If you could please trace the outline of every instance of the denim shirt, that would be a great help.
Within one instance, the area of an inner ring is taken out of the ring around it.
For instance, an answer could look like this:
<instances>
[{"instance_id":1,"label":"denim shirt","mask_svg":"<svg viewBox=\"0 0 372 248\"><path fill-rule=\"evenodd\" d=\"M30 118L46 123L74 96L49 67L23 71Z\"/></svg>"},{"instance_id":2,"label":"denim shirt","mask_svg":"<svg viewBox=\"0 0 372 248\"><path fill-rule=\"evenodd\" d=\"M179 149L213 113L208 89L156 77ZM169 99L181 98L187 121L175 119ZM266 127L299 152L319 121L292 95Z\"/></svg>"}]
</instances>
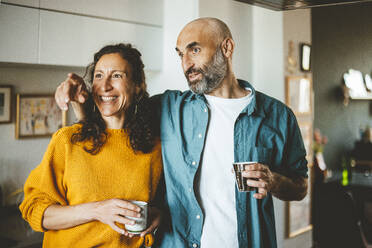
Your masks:
<instances>
[{"instance_id":1,"label":"denim shirt","mask_svg":"<svg viewBox=\"0 0 372 248\"><path fill-rule=\"evenodd\" d=\"M170 216L164 218L166 223L159 228L160 247L188 247L192 248L199 247L203 225L204 214L199 204L194 185L196 185L197 175L202 158L210 115L208 105L204 96L195 94L191 91L166 91L161 97L161 137L166 197L165 201ZM307 162L305 158L306 154L301 135L295 116L289 108L279 101L255 90L247 81L239 80L240 86L251 89L253 97L251 103L244 108L235 122L234 133L234 162L255 161L269 166L272 171L279 173L288 177L302 176L307 178ZM270 192L265 199L258 200L253 197L254 192L240 192L235 189L238 237L239 247L249 247L258 248L277 247L273 203ZM225 165L232 167L232 163Z\"/></svg>"}]
</instances>

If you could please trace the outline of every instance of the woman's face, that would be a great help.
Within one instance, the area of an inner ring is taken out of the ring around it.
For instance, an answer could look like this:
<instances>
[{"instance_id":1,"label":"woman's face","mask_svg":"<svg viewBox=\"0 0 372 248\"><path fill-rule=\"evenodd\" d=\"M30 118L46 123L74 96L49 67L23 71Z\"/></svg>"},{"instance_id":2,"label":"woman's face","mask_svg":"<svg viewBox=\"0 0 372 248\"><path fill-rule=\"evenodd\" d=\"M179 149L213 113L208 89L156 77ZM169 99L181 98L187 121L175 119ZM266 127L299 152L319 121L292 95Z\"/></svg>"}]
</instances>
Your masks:
<instances>
[{"instance_id":1,"label":"woman's face","mask_svg":"<svg viewBox=\"0 0 372 248\"><path fill-rule=\"evenodd\" d=\"M124 117L125 106L129 105L135 92L135 87L133 82L131 79L131 68L130 64L117 53L103 55L98 61L95 68L93 78L93 85L92 90L95 103L104 119L108 117L114 117L119 118Z\"/></svg>"}]
</instances>

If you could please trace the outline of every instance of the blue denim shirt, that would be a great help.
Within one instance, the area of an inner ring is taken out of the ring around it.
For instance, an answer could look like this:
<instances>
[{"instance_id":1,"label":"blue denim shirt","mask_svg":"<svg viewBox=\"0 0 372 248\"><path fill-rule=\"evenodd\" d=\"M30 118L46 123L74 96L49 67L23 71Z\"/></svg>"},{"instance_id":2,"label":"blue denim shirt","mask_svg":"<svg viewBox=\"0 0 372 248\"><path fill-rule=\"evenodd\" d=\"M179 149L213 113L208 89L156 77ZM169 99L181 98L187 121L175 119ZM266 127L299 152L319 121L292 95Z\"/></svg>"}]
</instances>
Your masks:
<instances>
[{"instance_id":1,"label":"blue denim shirt","mask_svg":"<svg viewBox=\"0 0 372 248\"><path fill-rule=\"evenodd\" d=\"M160 247L188 247L192 248L199 247L202 231L204 214L198 202L194 187L197 173L201 162L210 115L208 105L204 96L195 94L190 91L167 91L162 95L161 112L161 136L166 194L166 202L170 216L165 218L165 224L159 229ZM289 108L279 101L255 90L248 82L238 80L241 85L252 90L253 98L250 104L244 108L235 122L234 135L234 158L235 162L250 161L256 161L268 165L272 171L291 177L298 176L307 177L307 162L305 158L306 154L298 125L295 116ZM273 203L271 194L261 200L254 199L253 193L239 192L235 189L239 247L251 247L258 248L277 247ZM233 166L229 164L225 166Z\"/></svg>"}]
</instances>

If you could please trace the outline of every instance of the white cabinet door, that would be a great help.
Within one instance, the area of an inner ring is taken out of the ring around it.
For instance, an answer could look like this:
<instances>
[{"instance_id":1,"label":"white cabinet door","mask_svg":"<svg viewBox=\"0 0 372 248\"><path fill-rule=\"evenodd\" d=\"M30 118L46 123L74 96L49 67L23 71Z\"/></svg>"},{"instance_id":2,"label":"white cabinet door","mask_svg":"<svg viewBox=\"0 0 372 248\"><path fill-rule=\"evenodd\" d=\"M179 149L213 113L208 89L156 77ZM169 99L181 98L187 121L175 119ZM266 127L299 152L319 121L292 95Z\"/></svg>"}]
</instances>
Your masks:
<instances>
[{"instance_id":1,"label":"white cabinet door","mask_svg":"<svg viewBox=\"0 0 372 248\"><path fill-rule=\"evenodd\" d=\"M162 26L163 20L163 0L87 0L40 0L40 7L46 9L62 11L71 13L87 15L121 20L129 22L150 24L151 25Z\"/></svg>"},{"instance_id":2,"label":"white cabinet door","mask_svg":"<svg viewBox=\"0 0 372 248\"><path fill-rule=\"evenodd\" d=\"M29 8L0 4L0 61L3 62L28 63L37 63L38 59L38 40L39 18L39 10Z\"/></svg>"},{"instance_id":3,"label":"white cabinet door","mask_svg":"<svg viewBox=\"0 0 372 248\"><path fill-rule=\"evenodd\" d=\"M137 47L143 55L143 60L147 70L160 70L162 66L162 28L102 19L41 10L40 13L40 64L47 64L73 66L85 66L93 60L93 54L105 45L122 42L127 43L131 43Z\"/></svg>"},{"instance_id":4,"label":"white cabinet door","mask_svg":"<svg viewBox=\"0 0 372 248\"><path fill-rule=\"evenodd\" d=\"M10 3L19 5L23 6L38 7L39 7L39 0L4 0L0 1L1 2L6 3Z\"/></svg>"}]
</instances>

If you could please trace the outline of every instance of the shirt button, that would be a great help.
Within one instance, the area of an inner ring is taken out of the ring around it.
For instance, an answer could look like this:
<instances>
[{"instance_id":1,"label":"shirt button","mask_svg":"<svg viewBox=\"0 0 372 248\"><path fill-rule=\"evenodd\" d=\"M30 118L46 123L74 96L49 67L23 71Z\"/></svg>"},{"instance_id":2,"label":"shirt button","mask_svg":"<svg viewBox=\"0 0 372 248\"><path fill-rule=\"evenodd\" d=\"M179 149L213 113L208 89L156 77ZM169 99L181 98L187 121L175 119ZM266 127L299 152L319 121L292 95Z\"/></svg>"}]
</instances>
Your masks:
<instances>
[{"instance_id":1,"label":"shirt button","mask_svg":"<svg viewBox=\"0 0 372 248\"><path fill-rule=\"evenodd\" d=\"M197 214L196 219L200 219L200 215L198 215Z\"/></svg>"},{"instance_id":2,"label":"shirt button","mask_svg":"<svg viewBox=\"0 0 372 248\"><path fill-rule=\"evenodd\" d=\"M196 162L194 161L193 160L192 165L196 165Z\"/></svg>"},{"instance_id":3,"label":"shirt button","mask_svg":"<svg viewBox=\"0 0 372 248\"><path fill-rule=\"evenodd\" d=\"M189 188L189 192L192 192L192 188Z\"/></svg>"},{"instance_id":4,"label":"shirt button","mask_svg":"<svg viewBox=\"0 0 372 248\"><path fill-rule=\"evenodd\" d=\"M197 136L200 138L202 138L202 134L201 133Z\"/></svg>"},{"instance_id":5,"label":"shirt button","mask_svg":"<svg viewBox=\"0 0 372 248\"><path fill-rule=\"evenodd\" d=\"M195 248L199 246L198 245L194 243L192 246Z\"/></svg>"},{"instance_id":6,"label":"shirt button","mask_svg":"<svg viewBox=\"0 0 372 248\"><path fill-rule=\"evenodd\" d=\"M204 108L204 112L207 112L207 108Z\"/></svg>"}]
</instances>

